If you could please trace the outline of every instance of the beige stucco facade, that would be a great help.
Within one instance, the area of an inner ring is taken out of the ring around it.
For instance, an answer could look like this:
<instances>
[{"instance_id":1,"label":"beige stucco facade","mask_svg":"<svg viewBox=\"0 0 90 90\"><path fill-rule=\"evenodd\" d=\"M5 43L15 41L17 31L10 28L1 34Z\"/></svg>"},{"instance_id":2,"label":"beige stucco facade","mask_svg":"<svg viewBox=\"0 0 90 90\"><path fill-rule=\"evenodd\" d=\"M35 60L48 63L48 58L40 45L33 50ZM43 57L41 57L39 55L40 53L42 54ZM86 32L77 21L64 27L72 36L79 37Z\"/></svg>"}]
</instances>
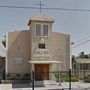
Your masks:
<instances>
[{"instance_id":1,"label":"beige stucco facade","mask_svg":"<svg viewBox=\"0 0 90 90\"><path fill-rule=\"evenodd\" d=\"M37 14L31 18L28 24L29 28L29 30L24 30L12 32L8 32L7 36L6 37L6 46L7 50L6 65L6 74L13 73L29 73L33 70L35 70L35 64L49 64L49 71L58 71L63 70L65 71L69 69L70 65L70 36L67 34L62 33L58 32L53 32L52 30L52 26L54 22L55 21L51 18L41 13ZM48 36L36 36L36 24L48 25ZM38 46L39 43L44 43L45 45L45 49L40 49ZM46 62L43 62L44 61Z\"/></svg>"}]
</instances>

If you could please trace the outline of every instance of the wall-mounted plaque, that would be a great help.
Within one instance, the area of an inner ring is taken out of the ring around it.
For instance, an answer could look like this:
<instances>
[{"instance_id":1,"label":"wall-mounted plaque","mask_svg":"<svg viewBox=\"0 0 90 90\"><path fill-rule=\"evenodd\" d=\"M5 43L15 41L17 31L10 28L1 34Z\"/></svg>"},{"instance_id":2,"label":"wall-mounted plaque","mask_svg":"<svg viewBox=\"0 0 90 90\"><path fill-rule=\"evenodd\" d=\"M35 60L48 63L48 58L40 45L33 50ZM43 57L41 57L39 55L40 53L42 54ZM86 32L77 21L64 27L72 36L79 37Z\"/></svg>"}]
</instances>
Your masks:
<instances>
[{"instance_id":1,"label":"wall-mounted plaque","mask_svg":"<svg viewBox=\"0 0 90 90\"><path fill-rule=\"evenodd\" d=\"M16 64L23 64L24 62L24 58L16 58L14 59Z\"/></svg>"}]
</instances>

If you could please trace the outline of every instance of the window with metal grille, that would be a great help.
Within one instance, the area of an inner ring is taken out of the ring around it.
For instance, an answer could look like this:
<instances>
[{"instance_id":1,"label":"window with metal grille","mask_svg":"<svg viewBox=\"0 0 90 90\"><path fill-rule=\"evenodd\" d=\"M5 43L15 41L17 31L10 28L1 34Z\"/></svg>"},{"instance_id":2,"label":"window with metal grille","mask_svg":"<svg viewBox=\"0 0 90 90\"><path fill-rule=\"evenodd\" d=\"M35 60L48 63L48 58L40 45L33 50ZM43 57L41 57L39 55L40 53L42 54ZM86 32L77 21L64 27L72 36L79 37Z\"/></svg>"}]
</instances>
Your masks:
<instances>
[{"instance_id":1,"label":"window with metal grille","mask_svg":"<svg viewBox=\"0 0 90 90\"><path fill-rule=\"evenodd\" d=\"M48 25L38 24L36 24L36 36L48 36Z\"/></svg>"},{"instance_id":2,"label":"window with metal grille","mask_svg":"<svg viewBox=\"0 0 90 90\"><path fill-rule=\"evenodd\" d=\"M36 24L36 36L41 36L41 25L40 24Z\"/></svg>"}]
</instances>

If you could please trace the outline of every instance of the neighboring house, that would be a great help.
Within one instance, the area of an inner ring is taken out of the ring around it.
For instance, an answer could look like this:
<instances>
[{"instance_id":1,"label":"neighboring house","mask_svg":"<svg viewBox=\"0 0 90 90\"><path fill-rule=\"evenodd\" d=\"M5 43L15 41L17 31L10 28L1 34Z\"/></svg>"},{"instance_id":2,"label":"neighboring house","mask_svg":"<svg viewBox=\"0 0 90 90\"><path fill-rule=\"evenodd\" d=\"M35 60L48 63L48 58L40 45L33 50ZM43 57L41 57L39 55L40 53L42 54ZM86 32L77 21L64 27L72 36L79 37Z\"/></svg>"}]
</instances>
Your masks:
<instances>
[{"instance_id":1,"label":"neighboring house","mask_svg":"<svg viewBox=\"0 0 90 90\"><path fill-rule=\"evenodd\" d=\"M73 59L72 64L72 69L75 73L76 71L78 75L79 74L80 77L84 77L88 75L90 75L90 58L79 58L77 59Z\"/></svg>"},{"instance_id":2,"label":"neighboring house","mask_svg":"<svg viewBox=\"0 0 90 90\"><path fill-rule=\"evenodd\" d=\"M5 77L5 60L6 54L5 49L6 48L2 47L2 43L0 42L1 47L0 50L0 79L4 79Z\"/></svg>"},{"instance_id":3,"label":"neighboring house","mask_svg":"<svg viewBox=\"0 0 90 90\"><path fill-rule=\"evenodd\" d=\"M5 57L0 56L0 70L4 68L5 66Z\"/></svg>"},{"instance_id":4,"label":"neighboring house","mask_svg":"<svg viewBox=\"0 0 90 90\"><path fill-rule=\"evenodd\" d=\"M5 57L0 56L0 79L3 79L5 74Z\"/></svg>"},{"instance_id":5,"label":"neighboring house","mask_svg":"<svg viewBox=\"0 0 90 90\"><path fill-rule=\"evenodd\" d=\"M80 58L81 59L76 59L73 61L72 68L74 70L90 70L90 59Z\"/></svg>"},{"instance_id":6,"label":"neighboring house","mask_svg":"<svg viewBox=\"0 0 90 90\"><path fill-rule=\"evenodd\" d=\"M13 74L14 72L14 76L18 74L19 77L22 74L28 74L32 72L33 69L36 73L35 74L35 78L36 80L40 80L44 79L45 80L52 79L52 75L48 73L44 73L42 78L40 71L41 72L45 72L60 71L64 71L69 70L70 64L70 36L67 34L62 33L58 32L53 32L52 29L52 24L54 23L54 19L51 18L42 13L37 13L39 14L34 15L29 21L28 25L30 30L24 30L12 32L8 32L8 34L6 36L6 47L7 51L6 64L6 68L5 73L6 71L6 76L9 75L9 76Z\"/></svg>"}]
</instances>

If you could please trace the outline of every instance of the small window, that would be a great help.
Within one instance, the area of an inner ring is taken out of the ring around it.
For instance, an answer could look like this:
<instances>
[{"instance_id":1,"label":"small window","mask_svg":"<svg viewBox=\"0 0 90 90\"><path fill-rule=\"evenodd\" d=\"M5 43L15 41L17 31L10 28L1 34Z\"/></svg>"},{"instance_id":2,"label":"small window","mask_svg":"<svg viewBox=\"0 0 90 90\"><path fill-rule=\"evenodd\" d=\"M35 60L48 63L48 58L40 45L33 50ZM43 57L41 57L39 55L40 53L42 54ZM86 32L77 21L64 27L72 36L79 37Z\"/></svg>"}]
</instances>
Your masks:
<instances>
[{"instance_id":1,"label":"small window","mask_svg":"<svg viewBox=\"0 0 90 90\"><path fill-rule=\"evenodd\" d=\"M45 44L39 44L39 49L45 49Z\"/></svg>"},{"instance_id":2,"label":"small window","mask_svg":"<svg viewBox=\"0 0 90 90\"><path fill-rule=\"evenodd\" d=\"M43 36L48 36L48 25L43 25Z\"/></svg>"},{"instance_id":3,"label":"small window","mask_svg":"<svg viewBox=\"0 0 90 90\"><path fill-rule=\"evenodd\" d=\"M48 25L38 24L36 24L36 36L48 36Z\"/></svg>"},{"instance_id":4,"label":"small window","mask_svg":"<svg viewBox=\"0 0 90 90\"><path fill-rule=\"evenodd\" d=\"M41 25L40 24L36 24L36 36L41 36Z\"/></svg>"}]
</instances>

